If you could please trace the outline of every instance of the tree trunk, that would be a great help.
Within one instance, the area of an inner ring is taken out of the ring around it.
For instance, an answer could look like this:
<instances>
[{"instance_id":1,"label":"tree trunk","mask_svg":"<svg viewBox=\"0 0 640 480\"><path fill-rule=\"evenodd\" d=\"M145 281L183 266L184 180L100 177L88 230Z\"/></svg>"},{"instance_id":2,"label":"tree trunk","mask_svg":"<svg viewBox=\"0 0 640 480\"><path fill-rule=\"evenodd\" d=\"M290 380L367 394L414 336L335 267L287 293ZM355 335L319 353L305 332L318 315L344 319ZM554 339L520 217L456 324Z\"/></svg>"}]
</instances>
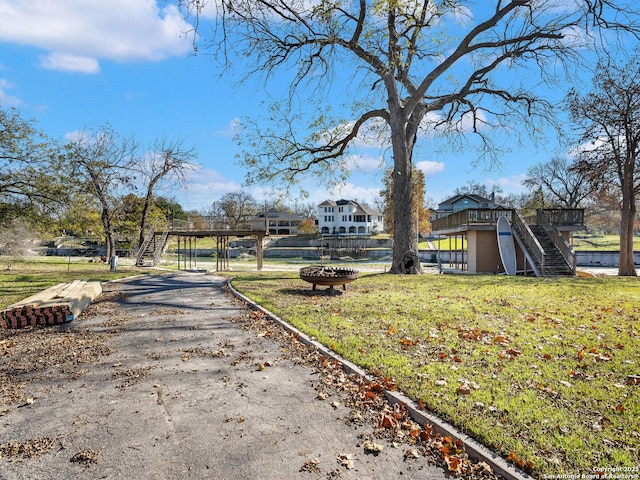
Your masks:
<instances>
[{"instance_id":1,"label":"tree trunk","mask_svg":"<svg viewBox=\"0 0 640 480\"><path fill-rule=\"evenodd\" d=\"M621 218L620 239L620 250L618 276L637 276L635 265L633 242L634 225L636 216L635 196L633 187L633 183L628 177L623 183L623 192Z\"/></svg>"},{"instance_id":2,"label":"tree trunk","mask_svg":"<svg viewBox=\"0 0 640 480\"><path fill-rule=\"evenodd\" d=\"M111 256L115 255L115 241L109 211L103 209L102 216L102 221L105 235L106 259L108 261L110 260Z\"/></svg>"},{"instance_id":3,"label":"tree trunk","mask_svg":"<svg viewBox=\"0 0 640 480\"><path fill-rule=\"evenodd\" d=\"M140 225L139 242L139 247L142 246L147 232L148 214L151 202L151 198L149 194L146 195L145 200L141 217Z\"/></svg>"},{"instance_id":4,"label":"tree trunk","mask_svg":"<svg viewBox=\"0 0 640 480\"><path fill-rule=\"evenodd\" d=\"M422 270L418 255L417 228L416 217L413 207L413 190L411 161L413 144L407 140L404 123L396 122L392 120L391 124L394 161L392 196L394 216L393 251L392 265L389 273L398 274L421 274Z\"/></svg>"}]
</instances>

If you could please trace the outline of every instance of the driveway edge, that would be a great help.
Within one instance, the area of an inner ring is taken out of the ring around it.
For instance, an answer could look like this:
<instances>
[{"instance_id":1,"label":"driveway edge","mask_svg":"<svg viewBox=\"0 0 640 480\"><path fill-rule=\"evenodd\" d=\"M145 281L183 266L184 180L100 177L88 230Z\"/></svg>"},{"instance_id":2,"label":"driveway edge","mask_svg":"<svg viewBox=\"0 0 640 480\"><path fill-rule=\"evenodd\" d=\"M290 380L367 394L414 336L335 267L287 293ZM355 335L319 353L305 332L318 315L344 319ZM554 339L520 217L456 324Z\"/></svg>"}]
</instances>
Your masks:
<instances>
[{"instance_id":1,"label":"driveway edge","mask_svg":"<svg viewBox=\"0 0 640 480\"><path fill-rule=\"evenodd\" d=\"M460 440L464 443L466 452L473 460L485 462L490 465L494 472L502 476L507 480L532 480L532 477L515 466L507 462L500 456L447 422L434 415L419 409L415 402L400 392L385 390L385 395L391 404L403 404L413 420L421 424L430 423L436 432ZM233 295L245 302L253 308L262 312L298 338L304 344L314 346L324 355L331 358L340 363L347 372L356 374L370 381L375 381L375 378L368 374L358 366L340 356L322 344L314 340L306 334L286 322L271 312L234 289L231 284L232 278L226 280L226 284Z\"/></svg>"}]
</instances>

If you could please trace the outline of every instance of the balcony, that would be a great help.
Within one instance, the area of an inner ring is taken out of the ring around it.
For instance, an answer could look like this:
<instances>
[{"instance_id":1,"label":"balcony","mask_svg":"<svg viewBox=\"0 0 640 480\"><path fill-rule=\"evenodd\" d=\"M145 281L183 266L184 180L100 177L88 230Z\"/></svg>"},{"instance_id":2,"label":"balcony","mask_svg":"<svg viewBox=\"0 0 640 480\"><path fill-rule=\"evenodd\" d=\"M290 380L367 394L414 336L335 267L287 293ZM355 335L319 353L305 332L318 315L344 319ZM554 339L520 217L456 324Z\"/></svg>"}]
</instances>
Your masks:
<instances>
[{"instance_id":1,"label":"balcony","mask_svg":"<svg viewBox=\"0 0 640 480\"><path fill-rule=\"evenodd\" d=\"M514 209L490 209L468 209L456 212L444 217L432 221L432 232L437 235L459 233L470 230L484 230L495 229L497 221L500 216L505 216L511 221L514 213Z\"/></svg>"},{"instance_id":2,"label":"balcony","mask_svg":"<svg viewBox=\"0 0 640 480\"><path fill-rule=\"evenodd\" d=\"M432 230L435 235L443 235L461 233L470 230L487 230L495 228L499 216L506 216L512 224L516 210L510 209L466 209L432 221ZM580 230L584 228L584 209L539 209L536 215L526 217L525 222L531 225L536 225L548 222L562 231ZM542 221L546 216L546 221Z\"/></svg>"}]
</instances>

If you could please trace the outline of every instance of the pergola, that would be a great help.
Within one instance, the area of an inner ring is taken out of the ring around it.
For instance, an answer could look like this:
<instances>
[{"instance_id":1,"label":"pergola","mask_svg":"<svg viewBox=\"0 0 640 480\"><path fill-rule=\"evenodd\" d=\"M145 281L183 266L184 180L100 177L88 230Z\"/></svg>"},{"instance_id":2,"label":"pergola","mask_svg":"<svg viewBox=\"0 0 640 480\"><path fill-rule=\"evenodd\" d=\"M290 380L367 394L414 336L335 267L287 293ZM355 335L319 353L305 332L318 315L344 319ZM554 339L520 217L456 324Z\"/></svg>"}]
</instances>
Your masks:
<instances>
[{"instance_id":1,"label":"pergola","mask_svg":"<svg viewBox=\"0 0 640 480\"><path fill-rule=\"evenodd\" d=\"M168 235L177 237L178 252L182 246L184 252L182 260L185 269L192 267L196 261L197 255L197 240L203 238L211 237L215 238L216 244L216 271L224 270L228 270L229 266L230 251L229 247L231 238L256 237L257 241L256 251L257 261L257 270L260 271L263 267L263 237L270 235L264 230L237 230L223 229L221 230L169 230ZM178 255L178 270L181 266L180 252Z\"/></svg>"}]
</instances>

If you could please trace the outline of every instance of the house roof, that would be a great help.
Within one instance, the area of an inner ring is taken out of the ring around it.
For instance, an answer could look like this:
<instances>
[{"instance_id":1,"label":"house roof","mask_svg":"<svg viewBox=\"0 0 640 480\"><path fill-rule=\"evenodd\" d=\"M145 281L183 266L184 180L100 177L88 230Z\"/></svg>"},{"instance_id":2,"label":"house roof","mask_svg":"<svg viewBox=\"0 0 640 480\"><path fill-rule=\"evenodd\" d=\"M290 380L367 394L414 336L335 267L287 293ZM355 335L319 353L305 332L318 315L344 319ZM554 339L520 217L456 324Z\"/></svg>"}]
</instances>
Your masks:
<instances>
[{"instance_id":1,"label":"house roof","mask_svg":"<svg viewBox=\"0 0 640 480\"><path fill-rule=\"evenodd\" d=\"M266 214L269 219L290 220L303 220L305 217L301 215L293 213L281 211L274 208L270 208L266 213L262 212L251 218L254 219L264 219Z\"/></svg>"},{"instance_id":2,"label":"house roof","mask_svg":"<svg viewBox=\"0 0 640 480\"><path fill-rule=\"evenodd\" d=\"M461 195L456 195L440 203L439 207L446 205L452 205L458 202L464 198L470 199L478 203L487 203L491 204L493 201L488 198L473 194L459 194Z\"/></svg>"},{"instance_id":3,"label":"house roof","mask_svg":"<svg viewBox=\"0 0 640 480\"><path fill-rule=\"evenodd\" d=\"M350 200L341 199L336 201L330 200L326 200L319 204L318 207L333 206L337 206L352 205L356 207L355 214L375 215L382 215L382 213L376 210L365 205L362 205L356 201Z\"/></svg>"}]
</instances>

